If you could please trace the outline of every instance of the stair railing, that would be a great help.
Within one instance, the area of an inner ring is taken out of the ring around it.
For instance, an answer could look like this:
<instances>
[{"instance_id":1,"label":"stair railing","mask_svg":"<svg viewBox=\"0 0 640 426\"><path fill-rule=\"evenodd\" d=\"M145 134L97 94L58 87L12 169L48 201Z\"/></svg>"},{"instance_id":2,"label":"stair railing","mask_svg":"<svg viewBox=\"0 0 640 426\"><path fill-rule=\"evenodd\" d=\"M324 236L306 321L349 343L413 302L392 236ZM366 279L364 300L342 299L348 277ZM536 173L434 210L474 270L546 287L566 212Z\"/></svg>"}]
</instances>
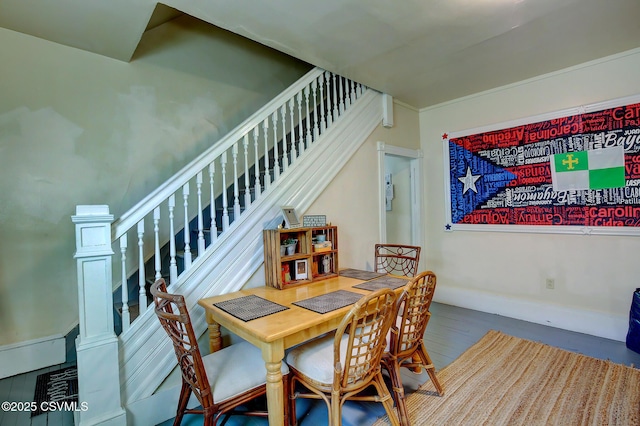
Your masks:
<instances>
[{"instance_id":1,"label":"stair railing","mask_svg":"<svg viewBox=\"0 0 640 426\"><path fill-rule=\"evenodd\" d=\"M316 67L223 138L114 222L112 226L112 245L115 253L114 264L120 263L120 274L114 272L114 304L120 312L122 332L126 331L137 316L145 312L148 306L147 288L156 278L165 277L170 285L179 281L182 274L194 266L200 255L214 246L218 238L232 227L234 222L276 183L314 143L352 104L366 89L363 85ZM130 302L137 295L138 301Z\"/></svg>"}]
</instances>

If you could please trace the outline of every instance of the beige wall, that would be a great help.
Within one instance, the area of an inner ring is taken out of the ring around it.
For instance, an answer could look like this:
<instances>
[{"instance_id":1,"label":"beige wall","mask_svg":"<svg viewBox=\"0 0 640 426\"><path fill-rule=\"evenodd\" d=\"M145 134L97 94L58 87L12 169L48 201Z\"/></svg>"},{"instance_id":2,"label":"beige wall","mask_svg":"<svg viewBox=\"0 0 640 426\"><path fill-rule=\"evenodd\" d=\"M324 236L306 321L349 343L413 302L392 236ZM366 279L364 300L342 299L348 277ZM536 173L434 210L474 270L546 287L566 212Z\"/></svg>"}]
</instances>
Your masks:
<instances>
[{"instance_id":1,"label":"beige wall","mask_svg":"<svg viewBox=\"0 0 640 426\"><path fill-rule=\"evenodd\" d=\"M380 218L378 194L379 190L378 159L377 142L412 149L419 149L419 120L417 111L400 103L394 103L394 126L386 129L380 125L367 139L361 147L320 196L304 214L323 214L327 216L327 221L338 226L339 236L339 267L361 268L372 270L373 264L374 246L379 240L379 222Z\"/></svg>"},{"instance_id":2,"label":"beige wall","mask_svg":"<svg viewBox=\"0 0 640 426\"><path fill-rule=\"evenodd\" d=\"M425 156L426 217L425 222L425 254L438 277L437 299L459 305L622 340L627 333L628 315L632 291L639 285L637 259L640 252L640 237L629 237L455 231L444 232L443 148L441 135L446 132L454 132L632 95L640 94L640 51L636 50L555 73L433 107L420 112L421 145ZM555 278L555 290L548 290L545 286L545 278Z\"/></svg>"},{"instance_id":3,"label":"beige wall","mask_svg":"<svg viewBox=\"0 0 640 426\"><path fill-rule=\"evenodd\" d=\"M223 135L308 71L310 66L188 17L183 17L145 33L132 62L126 63L0 28L0 233L0 345L69 332L77 322L77 284L74 258L75 238L71 217L77 204L108 204L117 217Z\"/></svg>"}]
</instances>

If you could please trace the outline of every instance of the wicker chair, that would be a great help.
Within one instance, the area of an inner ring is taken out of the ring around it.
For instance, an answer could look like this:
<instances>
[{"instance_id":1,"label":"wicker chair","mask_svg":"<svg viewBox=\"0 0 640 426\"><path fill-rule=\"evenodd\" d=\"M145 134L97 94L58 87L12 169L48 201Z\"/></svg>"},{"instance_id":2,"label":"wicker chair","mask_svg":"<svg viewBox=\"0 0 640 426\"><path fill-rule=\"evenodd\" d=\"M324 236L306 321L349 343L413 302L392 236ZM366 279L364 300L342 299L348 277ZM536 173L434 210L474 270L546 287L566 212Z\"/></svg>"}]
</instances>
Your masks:
<instances>
[{"instance_id":1,"label":"wicker chair","mask_svg":"<svg viewBox=\"0 0 640 426\"><path fill-rule=\"evenodd\" d=\"M341 426L341 409L346 399L381 402L389 416L393 425L398 425L398 418L393 406L393 400L384 382L381 372L381 359L386 343L386 336L395 316L396 293L389 289L381 289L363 297L356 303L343 319L335 332L323 337L296 347L288 353L286 359L291 371L290 385L292 402L290 410L292 422L296 425L295 398L324 399L329 411L329 426ZM360 392L371 386L377 391L375 395L361 395ZM296 392L296 383L302 384L309 392Z\"/></svg>"},{"instance_id":2,"label":"wicker chair","mask_svg":"<svg viewBox=\"0 0 640 426\"><path fill-rule=\"evenodd\" d=\"M410 277L414 277L417 273L420 256L421 247L417 246L413 246L396 244L375 244L375 272L383 272Z\"/></svg>"},{"instance_id":3,"label":"wicker chair","mask_svg":"<svg viewBox=\"0 0 640 426\"><path fill-rule=\"evenodd\" d=\"M233 411L239 406L246 404L255 398L266 393L266 369L259 349L245 341L234 344L203 357L200 352L183 296L167 293L165 279L159 279L151 287L151 293L154 299L156 313L162 326L171 339L182 375L182 386L174 426L180 425L185 413L204 414L204 426L215 426L220 416L224 414L240 414L267 417L266 410ZM187 404L192 393L196 396L202 409L187 409ZM288 367L283 363L284 390L288 390ZM288 408L285 404L285 421L288 415Z\"/></svg>"},{"instance_id":4,"label":"wicker chair","mask_svg":"<svg viewBox=\"0 0 640 426\"><path fill-rule=\"evenodd\" d=\"M435 368L427 351L423 340L426 327L431 315L429 311L436 285L436 275L430 271L421 273L405 286L405 290L398 300L398 308L396 323L392 325L389 340L389 344L382 358L383 367L388 370L392 382L393 390L400 417L400 421L403 426L409 426L408 416L405 403L403 386L400 374L400 367L406 367L413 371L420 367L425 368L440 397L445 393L437 377Z\"/></svg>"}]
</instances>

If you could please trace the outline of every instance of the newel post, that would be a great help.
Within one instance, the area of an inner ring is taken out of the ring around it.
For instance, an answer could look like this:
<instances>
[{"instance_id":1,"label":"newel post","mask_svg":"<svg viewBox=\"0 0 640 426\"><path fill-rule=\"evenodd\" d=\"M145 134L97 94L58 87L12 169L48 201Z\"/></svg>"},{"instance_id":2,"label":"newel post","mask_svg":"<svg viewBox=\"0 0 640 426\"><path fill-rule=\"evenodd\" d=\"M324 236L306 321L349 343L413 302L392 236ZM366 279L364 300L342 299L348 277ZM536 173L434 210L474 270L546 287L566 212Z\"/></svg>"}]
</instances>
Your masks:
<instances>
[{"instance_id":1,"label":"newel post","mask_svg":"<svg viewBox=\"0 0 640 426\"><path fill-rule=\"evenodd\" d=\"M108 206L102 205L76 206L76 213L72 218L76 233L76 250L79 310L79 335L76 340L77 360L79 392L78 391L79 404L85 404L86 410L77 411L76 425L126 425L126 414L121 401L118 350L118 340L113 327L112 272L111 225L114 218L109 212Z\"/></svg>"}]
</instances>

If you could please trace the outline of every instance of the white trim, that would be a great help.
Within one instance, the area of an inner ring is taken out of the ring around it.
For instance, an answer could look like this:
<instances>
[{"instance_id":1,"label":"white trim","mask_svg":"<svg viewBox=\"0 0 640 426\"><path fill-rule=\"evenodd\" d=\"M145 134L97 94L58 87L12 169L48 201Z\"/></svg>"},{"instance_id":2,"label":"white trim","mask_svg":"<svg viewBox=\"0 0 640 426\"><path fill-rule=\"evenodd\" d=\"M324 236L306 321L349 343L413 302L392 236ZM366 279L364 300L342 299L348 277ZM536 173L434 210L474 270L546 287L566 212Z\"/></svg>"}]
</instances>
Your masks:
<instances>
[{"instance_id":1,"label":"white trim","mask_svg":"<svg viewBox=\"0 0 640 426\"><path fill-rule=\"evenodd\" d=\"M422 246L422 224L423 198L425 198L419 195L423 194L422 187L423 183L422 160L422 151L419 151L419 157L413 158L410 163L411 177L411 189L412 231L412 244L415 245Z\"/></svg>"},{"instance_id":2,"label":"white trim","mask_svg":"<svg viewBox=\"0 0 640 426\"><path fill-rule=\"evenodd\" d=\"M628 316L616 316L601 312L573 308L540 301L534 301L508 297L496 294L453 287L439 286L434 298L436 302L503 316L567 330L625 342L628 328Z\"/></svg>"},{"instance_id":3,"label":"white trim","mask_svg":"<svg viewBox=\"0 0 640 426\"><path fill-rule=\"evenodd\" d=\"M415 150L386 144L385 142L377 141L378 159L378 178L379 182L378 191L380 219L379 220L379 241L386 244L386 214L385 191L385 180L384 176L385 168L385 155L394 155L404 157L411 159L410 163L411 185L411 193L412 231L412 244L422 246L422 224L420 219L423 211L422 198L418 195L422 193L422 184L423 180L422 165L423 152L420 150Z\"/></svg>"},{"instance_id":4,"label":"white trim","mask_svg":"<svg viewBox=\"0 0 640 426\"><path fill-rule=\"evenodd\" d=\"M131 425L152 425L161 423L171 418L175 417L182 383L178 382L178 384L170 388L159 391L152 395L129 404L126 408L127 414L127 422ZM192 403L187 406L191 407Z\"/></svg>"},{"instance_id":5,"label":"white trim","mask_svg":"<svg viewBox=\"0 0 640 426\"><path fill-rule=\"evenodd\" d=\"M163 423L167 420L175 417L178 404L181 387L181 377L178 373L176 382L172 385L156 391L153 395L136 401L130 404L126 407L128 424L133 425L151 425ZM197 408L200 404L196 397L192 394L187 405L189 409ZM173 359L175 362L175 355Z\"/></svg>"},{"instance_id":6,"label":"white trim","mask_svg":"<svg viewBox=\"0 0 640 426\"><path fill-rule=\"evenodd\" d=\"M64 336L57 334L52 336L6 345L0 347L0 379L51 366L64 363L66 359L66 348Z\"/></svg>"},{"instance_id":7,"label":"white trim","mask_svg":"<svg viewBox=\"0 0 640 426\"><path fill-rule=\"evenodd\" d=\"M385 169L384 162L386 146L384 142L377 141L378 157L378 180L379 182L378 187L379 209L379 236L378 240L383 244L386 243L386 212L385 189L385 180L384 173Z\"/></svg>"}]
</instances>

